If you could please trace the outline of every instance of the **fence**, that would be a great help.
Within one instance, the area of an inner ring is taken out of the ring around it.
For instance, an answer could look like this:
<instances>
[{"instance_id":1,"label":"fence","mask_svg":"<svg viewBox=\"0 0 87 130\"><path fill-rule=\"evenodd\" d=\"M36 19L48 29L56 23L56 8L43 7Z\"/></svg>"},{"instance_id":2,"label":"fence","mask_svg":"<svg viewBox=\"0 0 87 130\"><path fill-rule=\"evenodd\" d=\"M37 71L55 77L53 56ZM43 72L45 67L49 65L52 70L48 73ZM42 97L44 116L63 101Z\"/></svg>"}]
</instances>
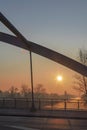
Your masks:
<instances>
[{"instance_id":1,"label":"fence","mask_svg":"<svg viewBox=\"0 0 87 130\"><path fill-rule=\"evenodd\" d=\"M58 109L70 110L68 109L72 110L70 109L75 110L87 110L87 102L82 100L65 100L61 99L63 100L54 99L56 100L52 99L35 99L34 102L35 108L38 110L60 110ZM32 100L27 98L15 98L9 99L11 98L7 99L9 98L4 98L0 99L0 108L4 108L8 109L6 108L17 109L30 109L32 104Z\"/></svg>"}]
</instances>

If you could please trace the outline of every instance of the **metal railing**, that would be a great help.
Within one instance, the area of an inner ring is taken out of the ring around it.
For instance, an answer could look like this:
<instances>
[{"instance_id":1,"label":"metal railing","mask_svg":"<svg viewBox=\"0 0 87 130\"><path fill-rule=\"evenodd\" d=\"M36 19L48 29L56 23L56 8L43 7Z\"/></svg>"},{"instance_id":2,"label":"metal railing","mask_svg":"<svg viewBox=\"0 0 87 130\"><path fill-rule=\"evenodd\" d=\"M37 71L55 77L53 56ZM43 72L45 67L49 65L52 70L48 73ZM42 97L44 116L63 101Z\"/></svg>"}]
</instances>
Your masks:
<instances>
[{"instance_id":1,"label":"metal railing","mask_svg":"<svg viewBox=\"0 0 87 130\"><path fill-rule=\"evenodd\" d=\"M60 110L58 109L66 110L70 110L68 109L73 110L87 110L87 101L81 100L76 100L72 99L68 100L60 99L62 100L54 99L35 99L34 104L35 104L35 108L38 110ZM7 108L14 109L30 109L32 104L32 100L27 98L1 98L0 101L0 108L4 108L9 109Z\"/></svg>"}]
</instances>

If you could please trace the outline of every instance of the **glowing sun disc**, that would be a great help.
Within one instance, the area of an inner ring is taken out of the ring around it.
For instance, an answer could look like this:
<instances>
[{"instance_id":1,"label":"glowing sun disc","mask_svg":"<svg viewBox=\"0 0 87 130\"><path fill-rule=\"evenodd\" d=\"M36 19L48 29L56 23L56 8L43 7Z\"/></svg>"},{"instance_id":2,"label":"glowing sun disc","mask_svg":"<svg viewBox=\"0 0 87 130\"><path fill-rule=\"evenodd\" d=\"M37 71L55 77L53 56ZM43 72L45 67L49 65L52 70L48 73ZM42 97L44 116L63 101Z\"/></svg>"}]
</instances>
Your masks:
<instances>
[{"instance_id":1,"label":"glowing sun disc","mask_svg":"<svg viewBox=\"0 0 87 130\"><path fill-rule=\"evenodd\" d=\"M63 77L62 79L62 76L58 75L60 76L57 76L57 80L60 81L62 81Z\"/></svg>"}]
</instances>

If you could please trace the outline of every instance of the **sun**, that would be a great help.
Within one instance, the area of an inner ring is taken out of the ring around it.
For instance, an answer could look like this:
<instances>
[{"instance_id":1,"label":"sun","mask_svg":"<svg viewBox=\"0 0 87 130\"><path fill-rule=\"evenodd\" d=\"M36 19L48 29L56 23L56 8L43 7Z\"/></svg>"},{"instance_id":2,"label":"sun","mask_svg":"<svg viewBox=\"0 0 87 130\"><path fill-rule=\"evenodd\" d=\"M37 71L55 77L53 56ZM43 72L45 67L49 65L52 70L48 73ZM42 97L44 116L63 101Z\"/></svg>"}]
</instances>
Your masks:
<instances>
[{"instance_id":1,"label":"sun","mask_svg":"<svg viewBox=\"0 0 87 130\"><path fill-rule=\"evenodd\" d=\"M60 75L57 76L57 81L62 81L63 79L64 78Z\"/></svg>"}]
</instances>

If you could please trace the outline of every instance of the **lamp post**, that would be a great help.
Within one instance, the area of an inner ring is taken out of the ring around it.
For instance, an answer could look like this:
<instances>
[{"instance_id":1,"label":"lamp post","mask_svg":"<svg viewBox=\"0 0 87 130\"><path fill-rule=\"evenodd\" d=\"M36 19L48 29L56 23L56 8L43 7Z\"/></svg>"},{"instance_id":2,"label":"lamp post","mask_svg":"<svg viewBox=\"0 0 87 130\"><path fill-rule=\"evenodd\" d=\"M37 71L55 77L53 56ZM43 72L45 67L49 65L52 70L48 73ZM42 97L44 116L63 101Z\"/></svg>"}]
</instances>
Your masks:
<instances>
[{"instance_id":1,"label":"lamp post","mask_svg":"<svg viewBox=\"0 0 87 130\"><path fill-rule=\"evenodd\" d=\"M33 80L33 74L32 61L32 52L30 50L30 67L31 79L31 94L32 98L31 96L32 100L31 109L29 110L33 111L31 112L36 111L35 105L34 102L34 93Z\"/></svg>"}]
</instances>

